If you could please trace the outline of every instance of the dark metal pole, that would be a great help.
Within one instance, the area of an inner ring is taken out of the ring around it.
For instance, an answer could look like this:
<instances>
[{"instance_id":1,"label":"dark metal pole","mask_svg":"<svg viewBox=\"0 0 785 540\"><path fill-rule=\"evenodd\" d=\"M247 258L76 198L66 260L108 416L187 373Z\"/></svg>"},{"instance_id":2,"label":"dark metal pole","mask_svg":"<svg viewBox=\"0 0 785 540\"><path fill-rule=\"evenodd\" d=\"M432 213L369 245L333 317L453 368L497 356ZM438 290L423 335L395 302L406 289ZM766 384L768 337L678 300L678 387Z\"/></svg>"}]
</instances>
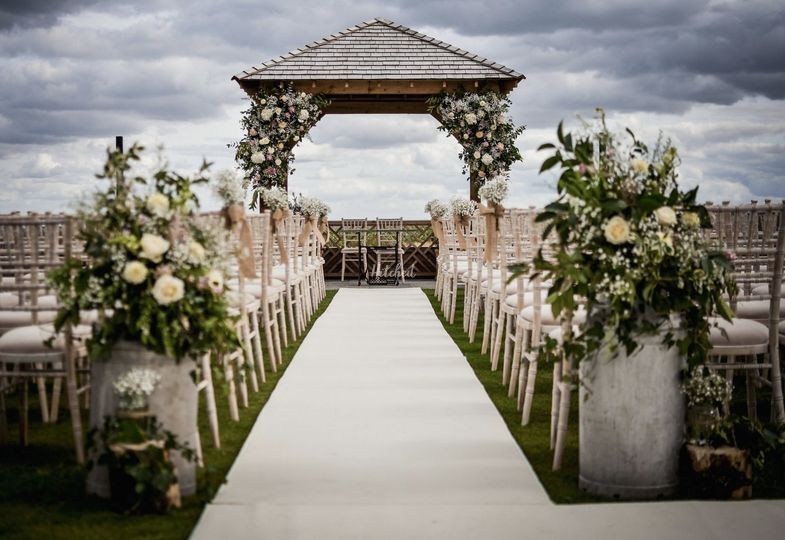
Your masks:
<instances>
[{"instance_id":1,"label":"dark metal pole","mask_svg":"<svg viewBox=\"0 0 785 540\"><path fill-rule=\"evenodd\" d=\"M115 146L116 150L122 153L124 151L123 148L123 136L116 136L115 139Z\"/></svg>"}]
</instances>

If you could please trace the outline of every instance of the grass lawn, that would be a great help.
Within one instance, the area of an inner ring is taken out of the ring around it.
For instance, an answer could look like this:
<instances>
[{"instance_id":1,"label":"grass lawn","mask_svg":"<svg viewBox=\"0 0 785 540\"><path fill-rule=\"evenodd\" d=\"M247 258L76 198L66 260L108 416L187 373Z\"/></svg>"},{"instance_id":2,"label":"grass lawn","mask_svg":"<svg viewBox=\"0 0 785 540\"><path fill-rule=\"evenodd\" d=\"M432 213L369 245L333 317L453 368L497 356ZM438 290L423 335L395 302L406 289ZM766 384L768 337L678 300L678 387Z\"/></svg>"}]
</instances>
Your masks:
<instances>
[{"instance_id":1,"label":"grass lawn","mask_svg":"<svg viewBox=\"0 0 785 540\"><path fill-rule=\"evenodd\" d=\"M229 470L256 419L301 343L304 336L284 350L284 363L277 373L267 372L267 381L256 394L249 392L249 408L240 410L240 422L232 422L229 416L225 389L216 373L216 394L220 423L222 449L214 449L211 444L207 419L200 404L200 429L206 467L199 472L199 495L183 500L183 507L165 516L127 516L113 512L105 501L84 495L85 470L75 463L68 411L64 409L57 424L44 426L36 415L37 401L30 404L30 445L23 449L16 444L17 417L15 396L8 396L10 445L0 446L0 538L93 539L127 538L168 539L187 538L204 508L224 481ZM313 321L324 312L336 292L329 290Z\"/></svg>"},{"instance_id":2,"label":"grass lawn","mask_svg":"<svg viewBox=\"0 0 785 540\"><path fill-rule=\"evenodd\" d=\"M433 290L425 290L437 315L443 324L445 329L462 351L507 425L512 435L525 454L551 499L556 503L596 502L600 500L580 490L578 486L578 393L574 391L567 442L562 469L556 472L551 471L553 454L549 447L552 376L552 366L539 366L529 426L521 426L521 413L517 411L515 399L507 396L507 388L501 384L501 357L498 371L492 371L488 355L481 354L482 328L482 318L479 322L479 329L475 343L470 343L462 325L463 291L459 289L455 323L451 325L441 316L440 302L435 298Z\"/></svg>"}]
</instances>

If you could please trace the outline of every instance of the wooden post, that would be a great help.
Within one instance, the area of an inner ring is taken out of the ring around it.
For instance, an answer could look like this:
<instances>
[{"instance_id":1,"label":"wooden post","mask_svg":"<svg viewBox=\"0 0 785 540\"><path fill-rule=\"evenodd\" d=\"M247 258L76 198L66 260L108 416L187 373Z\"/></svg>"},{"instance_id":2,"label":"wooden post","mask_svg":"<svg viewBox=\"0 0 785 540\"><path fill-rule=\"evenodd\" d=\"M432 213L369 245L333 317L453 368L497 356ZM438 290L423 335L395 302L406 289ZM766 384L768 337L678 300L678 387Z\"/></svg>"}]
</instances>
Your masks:
<instances>
[{"instance_id":1,"label":"wooden post","mask_svg":"<svg viewBox=\"0 0 785 540\"><path fill-rule=\"evenodd\" d=\"M123 136L116 136L115 139L115 146L116 150L122 153L124 151L123 148Z\"/></svg>"},{"instance_id":2,"label":"wooden post","mask_svg":"<svg viewBox=\"0 0 785 540\"><path fill-rule=\"evenodd\" d=\"M469 181L470 183L470 199L479 203L480 201L479 192L480 182L476 172L471 172Z\"/></svg>"}]
</instances>

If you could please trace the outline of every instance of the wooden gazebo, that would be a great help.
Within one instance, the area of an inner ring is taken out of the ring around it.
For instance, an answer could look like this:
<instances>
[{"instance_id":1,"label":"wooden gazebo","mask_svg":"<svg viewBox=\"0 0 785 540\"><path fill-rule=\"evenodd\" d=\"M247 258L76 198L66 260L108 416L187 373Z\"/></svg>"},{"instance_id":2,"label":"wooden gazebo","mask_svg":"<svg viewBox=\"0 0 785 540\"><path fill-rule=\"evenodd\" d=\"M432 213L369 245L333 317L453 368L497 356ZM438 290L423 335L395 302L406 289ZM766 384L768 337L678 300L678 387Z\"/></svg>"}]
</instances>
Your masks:
<instances>
[{"instance_id":1,"label":"wooden gazebo","mask_svg":"<svg viewBox=\"0 0 785 540\"><path fill-rule=\"evenodd\" d=\"M314 42L257 66L252 67L233 77L247 94L254 95L261 89L282 83L292 83L297 91L322 94L331 101L326 114L428 113L426 101L444 91L464 90L477 92L490 90L507 94L525 77L514 70L388 20L376 18ZM477 199L477 182L471 178L471 197Z\"/></svg>"}]
</instances>

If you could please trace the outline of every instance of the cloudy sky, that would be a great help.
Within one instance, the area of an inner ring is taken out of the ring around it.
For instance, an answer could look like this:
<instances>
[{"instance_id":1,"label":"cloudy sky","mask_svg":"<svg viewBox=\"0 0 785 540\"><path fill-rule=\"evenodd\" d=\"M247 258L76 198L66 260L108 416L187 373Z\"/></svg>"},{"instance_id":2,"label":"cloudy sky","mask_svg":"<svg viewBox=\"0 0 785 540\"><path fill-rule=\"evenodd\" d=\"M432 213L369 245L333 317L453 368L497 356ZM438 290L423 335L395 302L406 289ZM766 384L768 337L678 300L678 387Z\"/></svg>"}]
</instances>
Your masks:
<instances>
[{"instance_id":1,"label":"cloudy sky","mask_svg":"<svg viewBox=\"0 0 785 540\"><path fill-rule=\"evenodd\" d=\"M682 182L689 186L699 184L704 200L785 198L785 6L781 0L762 1L684 0L549 0L436 0L316 0L277 2L262 0L148 0L125 2L94 0L0 0L0 210L61 210L99 183L93 178L116 134L153 148L162 145L171 164L183 173L195 169L203 157L215 162L214 171L233 166L232 152L225 145L239 137L239 114L246 104L232 74L370 18L384 17L516 69L528 78L512 93L514 120L528 127L518 141L525 160L512 169L512 205L545 204L553 195L554 176L536 174L544 157L534 149L552 138L560 119L575 127L577 114L590 119L596 106L604 106L615 126L628 125L646 140L655 140L660 130L672 138L683 156ZM334 218L393 215L422 219L425 200L467 194L469 185L461 173L457 144L436 129L436 120L426 116L329 116L322 120L298 148L289 190L319 196L332 205ZM215 207L218 203L205 193L204 206Z\"/></svg>"}]
</instances>

